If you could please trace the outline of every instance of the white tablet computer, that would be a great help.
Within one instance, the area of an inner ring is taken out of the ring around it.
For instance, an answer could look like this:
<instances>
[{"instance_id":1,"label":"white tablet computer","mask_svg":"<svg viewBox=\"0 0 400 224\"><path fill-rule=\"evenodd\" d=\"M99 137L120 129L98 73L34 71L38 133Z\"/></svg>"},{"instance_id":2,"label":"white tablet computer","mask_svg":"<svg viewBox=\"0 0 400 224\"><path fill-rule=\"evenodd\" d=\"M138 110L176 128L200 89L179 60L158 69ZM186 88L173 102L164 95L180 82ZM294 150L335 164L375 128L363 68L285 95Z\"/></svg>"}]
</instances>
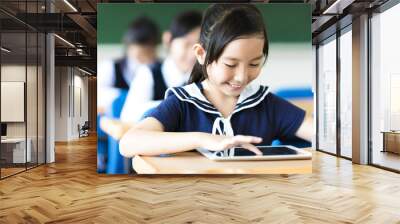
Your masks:
<instances>
[{"instance_id":1,"label":"white tablet computer","mask_svg":"<svg viewBox=\"0 0 400 224\"><path fill-rule=\"evenodd\" d=\"M278 146L257 146L264 155L257 155L251 151L240 147L234 148L229 150L216 152L205 149L197 149L201 154L212 160L219 161L247 160L284 160L307 159L311 159L313 155L309 152L289 145L282 145Z\"/></svg>"}]
</instances>

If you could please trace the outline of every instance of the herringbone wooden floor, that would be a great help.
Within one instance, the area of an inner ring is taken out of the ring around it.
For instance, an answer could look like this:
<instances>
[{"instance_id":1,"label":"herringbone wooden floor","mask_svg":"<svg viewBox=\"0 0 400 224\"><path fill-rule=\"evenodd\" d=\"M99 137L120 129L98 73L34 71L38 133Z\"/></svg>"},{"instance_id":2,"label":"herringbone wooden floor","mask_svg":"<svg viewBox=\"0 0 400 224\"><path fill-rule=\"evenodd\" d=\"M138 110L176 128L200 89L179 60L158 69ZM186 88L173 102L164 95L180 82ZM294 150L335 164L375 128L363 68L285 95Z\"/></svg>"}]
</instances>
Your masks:
<instances>
[{"instance_id":1,"label":"herringbone wooden floor","mask_svg":"<svg viewBox=\"0 0 400 224\"><path fill-rule=\"evenodd\" d=\"M96 138L90 137L80 141L57 145L56 150L57 163L40 167L4 180L0 181L0 223L173 223L368 223L377 224L400 223L400 175L382 170L373 167L354 165L349 161L320 153L314 153L313 174L284 176L278 175L211 175L181 176L177 175L159 176L105 176L96 174Z\"/></svg>"}]
</instances>

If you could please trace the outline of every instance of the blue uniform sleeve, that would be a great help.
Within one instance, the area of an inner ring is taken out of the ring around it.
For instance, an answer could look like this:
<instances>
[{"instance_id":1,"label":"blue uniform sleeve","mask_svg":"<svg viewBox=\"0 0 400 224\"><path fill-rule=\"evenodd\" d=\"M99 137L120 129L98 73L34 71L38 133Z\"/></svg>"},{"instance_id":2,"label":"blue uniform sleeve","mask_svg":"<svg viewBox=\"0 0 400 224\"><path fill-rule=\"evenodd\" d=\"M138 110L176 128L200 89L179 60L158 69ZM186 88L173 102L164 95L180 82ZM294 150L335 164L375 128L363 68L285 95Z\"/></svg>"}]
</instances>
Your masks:
<instances>
[{"instance_id":1,"label":"blue uniform sleeve","mask_svg":"<svg viewBox=\"0 0 400 224\"><path fill-rule=\"evenodd\" d=\"M155 108L148 112L145 116L145 118L148 117L152 117L156 119L160 122L162 123L165 132L173 132L177 131L178 128L180 123L181 117L180 100L173 94L171 94L164 100Z\"/></svg>"},{"instance_id":2,"label":"blue uniform sleeve","mask_svg":"<svg viewBox=\"0 0 400 224\"><path fill-rule=\"evenodd\" d=\"M289 102L275 95L270 93L268 97L268 102L269 108L273 109L273 121L276 133L276 137L282 140L290 139L295 137L295 134L301 125L305 117L305 111Z\"/></svg>"}]
</instances>

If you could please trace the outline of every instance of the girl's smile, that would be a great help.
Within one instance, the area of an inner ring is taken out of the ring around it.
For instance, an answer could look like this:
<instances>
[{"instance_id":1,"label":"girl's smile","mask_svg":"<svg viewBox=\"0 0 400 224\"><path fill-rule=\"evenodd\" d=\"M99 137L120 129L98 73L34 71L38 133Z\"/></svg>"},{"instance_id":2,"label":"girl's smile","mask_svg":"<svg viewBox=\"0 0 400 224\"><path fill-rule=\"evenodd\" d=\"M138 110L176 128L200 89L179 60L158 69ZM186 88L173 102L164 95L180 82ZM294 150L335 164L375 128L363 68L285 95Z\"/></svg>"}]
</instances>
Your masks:
<instances>
[{"instance_id":1,"label":"girl's smile","mask_svg":"<svg viewBox=\"0 0 400 224\"><path fill-rule=\"evenodd\" d=\"M242 89L243 85L244 84L238 84L230 83L228 82L227 84L231 89L233 92L238 92L240 93Z\"/></svg>"}]
</instances>

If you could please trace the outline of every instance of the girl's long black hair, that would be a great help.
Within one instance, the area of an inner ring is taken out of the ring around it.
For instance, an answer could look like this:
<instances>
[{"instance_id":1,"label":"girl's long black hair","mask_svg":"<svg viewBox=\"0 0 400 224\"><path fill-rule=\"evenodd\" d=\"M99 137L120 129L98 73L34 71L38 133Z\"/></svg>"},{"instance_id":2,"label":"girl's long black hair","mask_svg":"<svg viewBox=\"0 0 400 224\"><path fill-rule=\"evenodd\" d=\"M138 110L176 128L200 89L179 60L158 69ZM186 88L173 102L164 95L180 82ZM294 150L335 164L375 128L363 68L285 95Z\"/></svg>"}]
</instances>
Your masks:
<instances>
[{"instance_id":1,"label":"girl's long black hair","mask_svg":"<svg viewBox=\"0 0 400 224\"><path fill-rule=\"evenodd\" d=\"M206 69L208 65L217 60L221 55L225 47L232 41L241 38L256 35L264 36L263 56L267 59L269 47L267 33L261 12L253 4L212 4L204 13L201 26L200 37L200 43L206 52L205 62L202 66L197 61L193 68L189 79L189 83L200 82L204 80L208 77Z\"/></svg>"}]
</instances>

